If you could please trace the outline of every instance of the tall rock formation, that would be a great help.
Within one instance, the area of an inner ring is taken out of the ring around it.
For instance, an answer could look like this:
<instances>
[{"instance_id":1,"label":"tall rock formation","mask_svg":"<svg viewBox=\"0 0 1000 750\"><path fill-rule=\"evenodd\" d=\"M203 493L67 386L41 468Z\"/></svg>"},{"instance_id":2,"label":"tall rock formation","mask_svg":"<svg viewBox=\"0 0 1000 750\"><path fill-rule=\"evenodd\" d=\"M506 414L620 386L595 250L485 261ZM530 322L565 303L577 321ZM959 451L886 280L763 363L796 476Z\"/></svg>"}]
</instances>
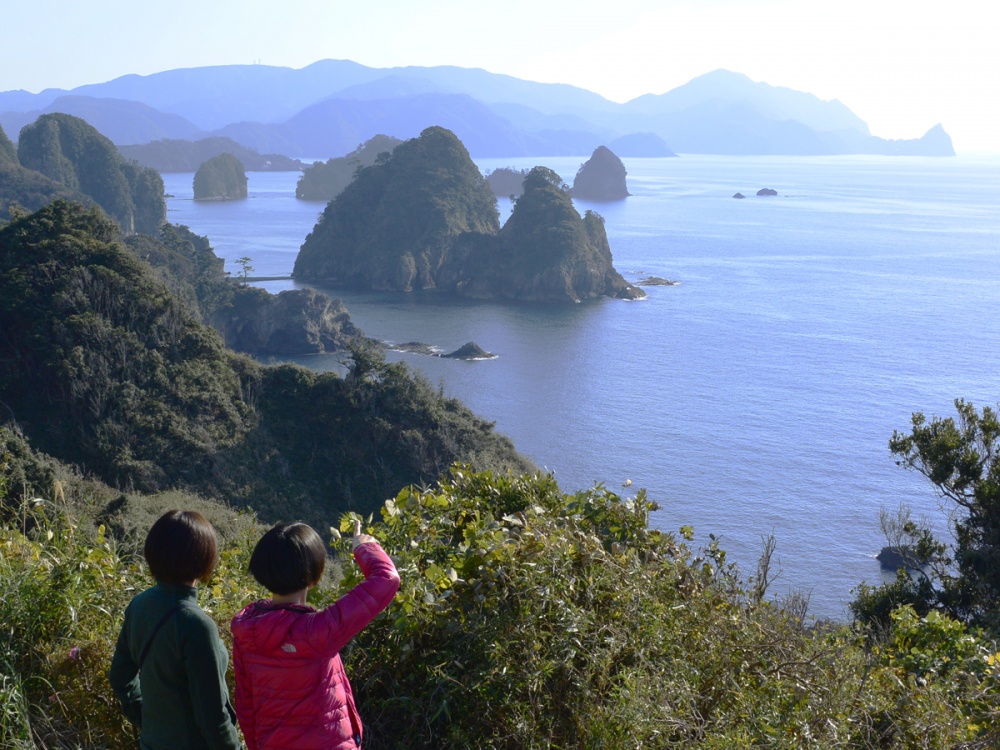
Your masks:
<instances>
[{"instance_id":1,"label":"tall rock formation","mask_svg":"<svg viewBox=\"0 0 1000 750\"><path fill-rule=\"evenodd\" d=\"M82 119L61 113L43 115L22 130L19 138L17 156L22 166L37 171L71 191L78 191L90 197L117 223L126 235L137 233L155 234L166 219L166 210L162 179L157 172L125 160L110 141Z\"/></svg>"},{"instance_id":2,"label":"tall rock formation","mask_svg":"<svg viewBox=\"0 0 1000 750\"><path fill-rule=\"evenodd\" d=\"M456 238L466 233L494 235L500 230L495 197L461 142L453 133L438 126L425 129L419 137L398 145L391 155L362 170L351 184L326 207L313 231L307 236L294 265L293 278L308 280L321 280L359 288L406 291L437 288L441 267L452 259L452 246Z\"/></svg>"},{"instance_id":3,"label":"tall rock formation","mask_svg":"<svg viewBox=\"0 0 1000 750\"><path fill-rule=\"evenodd\" d=\"M629 196L626 180L627 172L621 160L605 146L599 146L593 153L590 159L581 166L576 175L572 189L572 195L585 200L598 201L617 201Z\"/></svg>"},{"instance_id":4,"label":"tall rock formation","mask_svg":"<svg viewBox=\"0 0 1000 750\"><path fill-rule=\"evenodd\" d=\"M626 283L612 267L611 254L601 218L590 212L581 219L557 173L538 166L524 177L524 190L504 228L500 230L495 196L456 136L443 128L432 127L362 172L327 208L301 248L293 273L294 278L367 289L403 291L433 289L479 299L574 302L600 296L639 298L644 292Z\"/></svg>"}]
</instances>

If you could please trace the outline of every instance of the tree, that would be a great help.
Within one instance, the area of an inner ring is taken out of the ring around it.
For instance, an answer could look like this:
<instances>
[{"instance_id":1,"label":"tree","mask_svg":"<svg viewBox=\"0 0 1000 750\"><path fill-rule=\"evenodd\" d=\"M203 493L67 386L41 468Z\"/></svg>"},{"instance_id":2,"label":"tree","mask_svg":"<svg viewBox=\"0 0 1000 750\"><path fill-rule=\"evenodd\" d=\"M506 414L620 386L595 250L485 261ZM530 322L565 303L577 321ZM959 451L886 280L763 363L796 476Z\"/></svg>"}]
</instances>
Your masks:
<instances>
[{"instance_id":1,"label":"tree","mask_svg":"<svg viewBox=\"0 0 1000 750\"><path fill-rule=\"evenodd\" d=\"M246 255L234 261L241 267L243 280L246 283L249 273L254 272L254 267L252 265L252 259Z\"/></svg>"},{"instance_id":2,"label":"tree","mask_svg":"<svg viewBox=\"0 0 1000 750\"><path fill-rule=\"evenodd\" d=\"M944 546L935 543L929 531L921 525L911 523L908 532L910 537L935 556L928 582L921 587L915 581L914 590L920 589L926 605L943 608L958 619L1000 631L1000 422L997 411L985 406L980 413L972 404L958 398L955 402L957 417L927 419L922 412L913 413L911 433L894 432L889 446L899 465L918 472L929 479L939 494L954 506L952 517L954 541L950 558L944 554ZM889 584L899 589L902 583Z\"/></svg>"}]
</instances>

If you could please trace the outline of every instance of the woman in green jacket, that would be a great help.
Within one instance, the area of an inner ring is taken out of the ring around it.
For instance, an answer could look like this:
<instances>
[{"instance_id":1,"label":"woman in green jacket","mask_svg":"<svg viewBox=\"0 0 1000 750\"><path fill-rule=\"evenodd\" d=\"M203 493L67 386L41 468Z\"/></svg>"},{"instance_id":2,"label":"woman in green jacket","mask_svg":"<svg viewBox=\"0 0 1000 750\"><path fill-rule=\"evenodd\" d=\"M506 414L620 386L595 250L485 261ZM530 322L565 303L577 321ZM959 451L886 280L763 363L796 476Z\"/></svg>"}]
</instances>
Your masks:
<instances>
[{"instance_id":1,"label":"woman in green jacket","mask_svg":"<svg viewBox=\"0 0 1000 750\"><path fill-rule=\"evenodd\" d=\"M134 597L126 611L108 676L128 718L140 731L140 747L144 750L236 750L241 747L225 680L228 657L215 624L197 605L197 583L208 581L218 559L216 534L210 523L197 512L172 510L160 517L148 532L143 553L157 584Z\"/></svg>"}]
</instances>

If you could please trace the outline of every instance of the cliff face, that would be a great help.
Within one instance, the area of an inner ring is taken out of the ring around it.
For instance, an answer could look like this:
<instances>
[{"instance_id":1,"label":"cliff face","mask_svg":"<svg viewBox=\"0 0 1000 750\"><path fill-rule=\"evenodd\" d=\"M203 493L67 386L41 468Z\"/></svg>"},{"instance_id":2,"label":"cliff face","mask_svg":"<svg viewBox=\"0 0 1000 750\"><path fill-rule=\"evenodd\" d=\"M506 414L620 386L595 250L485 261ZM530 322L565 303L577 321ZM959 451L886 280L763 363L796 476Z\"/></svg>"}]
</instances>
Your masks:
<instances>
[{"instance_id":1,"label":"cliff face","mask_svg":"<svg viewBox=\"0 0 1000 750\"><path fill-rule=\"evenodd\" d=\"M93 199L120 227L126 235L137 233L155 234L166 219L166 209L162 179L157 172L125 160L119 153L112 142L83 120L66 114L45 114L21 131L17 155L22 166L37 171L71 191L78 191Z\"/></svg>"},{"instance_id":2,"label":"cliff face","mask_svg":"<svg viewBox=\"0 0 1000 750\"><path fill-rule=\"evenodd\" d=\"M223 334L227 346L236 350L261 355L297 355L346 350L352 342L363 338L362 332L353 325L347 309L340 300L334 300L312 290L291 290L272 295L261 289L245 288L236 298L233 306L216 312L209 322Z\"/></svg>"},{"instance_id":3,"label":"cliff face","mask_svg":"<svg viewBox=\"0 0 1000 750\"><path fill-rule=\"evenodd\" d=\"M306 240L295 263L293 277L376 290L436 289L472 298L570 302L601 296L642 297L643 293L625 282L614 270L602 220L592 213L581 219L558 175L545 168L536 168L524 177L524 191L504 229L500 231L494 194L455 135L441 128L429 128L417 139L403 143L391 155L363 171L325 210L318 224Z\"/></svg>"},{"instance_id":4,"label":"cliff face","mask_svg":"<svg viewBox=\"0 0 1000 750\"><path fill-rule=\"evenodd\" d=\"M627 189L626 178L627 171L620 159L605 146L599 146L593 153L590 159L581 166L574 180L572 191L572 196L593 201L609 201L620 200L630 195Z\"/></svg>"}]
</instances>

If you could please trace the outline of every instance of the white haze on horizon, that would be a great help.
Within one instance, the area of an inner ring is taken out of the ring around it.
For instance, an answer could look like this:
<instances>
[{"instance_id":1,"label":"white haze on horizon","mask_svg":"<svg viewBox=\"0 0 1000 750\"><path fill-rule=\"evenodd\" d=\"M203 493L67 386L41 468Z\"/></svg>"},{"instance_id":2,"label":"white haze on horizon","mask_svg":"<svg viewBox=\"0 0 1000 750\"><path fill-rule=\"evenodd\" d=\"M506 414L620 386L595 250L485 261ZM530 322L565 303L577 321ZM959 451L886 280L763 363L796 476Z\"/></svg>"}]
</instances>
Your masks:
<instances>
[{"instance_id":1,"label":"white haze on horizon","mask_svg":"<svg viewBox=\"0 0 1000 750\"><path fill-rule=\"evenodd\" d=\"M52 1L43 5L5 3L1 13L8 31L0 51L0 90L64 88L105 81L130 73L144 75L175 68L254 63L300 68L325 58L348 59L372 67L451 65L483 69L533 81L568 83L620 102L648 93L661 94L720 67L754 79L840 101L868 123L872 134L887 138L915 138L941 122L960 153L1000 152L1000 4L992 0L840 0L617 0L581 0L571 3L513 0L489 5L459 0L385 0L377 4L345 0L297 0L292 4L267 0L177 0L170 4L136 4L128 0Z\"/></svg>"}]
</instances>

